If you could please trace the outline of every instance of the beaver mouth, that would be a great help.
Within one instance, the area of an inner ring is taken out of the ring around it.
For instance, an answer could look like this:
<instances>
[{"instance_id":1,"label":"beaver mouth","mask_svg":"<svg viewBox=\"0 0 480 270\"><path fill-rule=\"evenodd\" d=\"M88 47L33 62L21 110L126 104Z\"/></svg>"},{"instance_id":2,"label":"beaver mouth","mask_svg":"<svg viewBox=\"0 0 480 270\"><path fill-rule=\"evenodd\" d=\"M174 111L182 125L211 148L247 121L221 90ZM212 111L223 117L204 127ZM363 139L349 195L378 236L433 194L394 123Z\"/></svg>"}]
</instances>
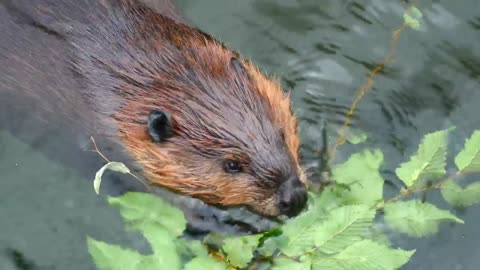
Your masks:
<instances>
[{"instance_id":1,"label":"beaver mouth","mask_svg":"<svg viewBox=\"0 0 480 270\"><path fill-rule=\"evenodd\" d=\"M186 234L195 238L204 236L210 232L225 233L236 235L261 233L267 231L277 228L286 220L286 217L275 216L267 217L253 210L248 206L242 206L226 208L221 206L216 206L207 204L199 199L188 196L181 195L160 187L154 187L153 192L161 197L174 206L182 210L188 223Z\"/></svg>"}]
</instances>

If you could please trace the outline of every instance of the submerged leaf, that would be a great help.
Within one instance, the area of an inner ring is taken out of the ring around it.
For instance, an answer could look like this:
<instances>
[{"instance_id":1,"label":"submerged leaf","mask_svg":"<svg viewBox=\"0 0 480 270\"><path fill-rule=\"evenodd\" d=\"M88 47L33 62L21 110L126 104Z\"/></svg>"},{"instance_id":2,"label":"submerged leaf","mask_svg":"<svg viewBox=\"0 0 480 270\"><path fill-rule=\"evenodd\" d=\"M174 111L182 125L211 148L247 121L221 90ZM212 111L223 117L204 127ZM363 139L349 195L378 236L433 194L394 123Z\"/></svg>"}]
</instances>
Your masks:
<instances>
[{"instance_id":1,"label":"submerged leaf","mask_svg":"<svg viewBox=\"0 0 480 270\"><path fill-rule=\"evenodd\" d=\"M433 234L438 232L440 222L450 220L458 223L462 223L464 222L446 210L442 210L431 204L427 203L423 203L419 200L412 200L408 201L400 201L388 204L384 207L385 213L385 221L391 228L399 232L407 234L414 237L420 237Z\"/></svg>"},{"instance_id":2,"label":"submerged leaf","mask_svg":"<svg viewBox=\"0 0 480 270\"><path fill-rule=\"evenodd\" d=\"M464 188L463 188L452 180L451 180L442 185L441 190L442 195L446 201L450 204L454 206L463 207L469 206L480 203L480 182L473 183Z\"/></svg>"},{"instance_id":3,"label":"submerged leaf","mask_svg":"<svg viewBox=\"0 0 480 270\"><path fill-rule=\"evenodd\" d=\"M411 157L409 161L402 164L396 170L397 175L404 183L408 187L424 185L425 181L434 180L444 176L445 174L447 142L447 136L450 129L427 134L422 141L416 154Z\"/></svg>"},{"instance_id":4,"label":"submerged leaf","mask_svg":"<svg viewBox=\"0 0 480 270\"><path fill-rule=\"evenodd\" d=\"M240 268L246 267L251 260L252 260L253 256L253 252L259 243L259 239L263 236L261 234L259 235L255 235L235 237L231 237L224 240L223 251L227 253L227 258L231 264Z\"/></svg>"},{"instance_id":5,"label":"submerged leaf","mask_svg":"<svg viewBox=\"0 0 480 270\"><path fill-rule=\"evenodd\" d=\"M480 172L480 130L476 130L472 135L465 143L464 149L455 157L455 162L460 172Z\"/></svg>"},{"instance_id":6,"label":"submerged leaf","mask_svg":"<svg viewBox=\"0 0 480 270\"><path fill-rule=\"evenodd\" d=\"M108 200L110 204L119 208L122 216L131 229L145 231L148 227L149 231L152 227L164 228L174 236L180 236L186 228L186 221L182 211L170 205L157 196L150 194L135 192L129 192L120 197L110 197Z\"/></svg>"},{"instance_id":7,"label":"submerged leaf","mask_svg":"<svg viewBox=\"0 0 480 270\"><path fill-rule=\"evenodd\" d=\"M130 173L130 170L123 163L117 162L110 162L106 164L102 167L102 168L98 170L95 176L94 183L94 189L98 196L102 178L102 177L105 171L108 170L119 172L126 174L126 173Z\"/></svg>"},{"instance_id":8,"label":"submerged leaf","mask_svg":"<svg viewBox=\"0 0 480 270\"><path fill-rule=\"evenodd\" d=\"M353 269L358 270L391 270L398 269L408 261L415 251L406 251L399 249L393 249L370 240L364 240L352 244L345 249L332 256L318 256L314 257L312 269L316 270L317 269L321 270L325 269L336 270L349 270Z\"/></svg>"},{"instance_id":9,"label":"submerged leaf","mask_svg":"<svg viewBox=\"0 0 480 270\"><path fill-rule=\"evenodd\" d=\"M346 189L342 192L341 197L345 204L363 204L372 205L383 198L383 185L384 181L379 172L380 167L383 161L383 153L379 150L375 150L373 151L366 151L365 152L353 154L345 163L334 166L333 173L336 183L345 185Z\"/></svg>"},{"instance_id":10,"label":"submerged leaf","mask_svg":"<svg viewBox=\"0 0 480 270\"><path fill-rule=\"evenodd\" d=\"M349 128L348 132L345 135L346 140L350 143L353 144L359 144L365 142L368 138L367 134L362 131L358 129L355 129Z\"/></svg>"},{"instance_id":11,"label":"submerged leaf","mask_svg":"<svg viewBox=\"0 0 480 270\"><path fill-rule=\"evenodd\" d=\"M365 233L366 229L370 226L375 215L375 211L364 205L351 205L332 210L327 216L316 210L310 210L288 223L283 228L283 235L289 238L285 245L278 248L288 256L295 256L316 250L328 254L335 253L349 245L354 241L358 241Z\"/></svg>"}]
</instances>

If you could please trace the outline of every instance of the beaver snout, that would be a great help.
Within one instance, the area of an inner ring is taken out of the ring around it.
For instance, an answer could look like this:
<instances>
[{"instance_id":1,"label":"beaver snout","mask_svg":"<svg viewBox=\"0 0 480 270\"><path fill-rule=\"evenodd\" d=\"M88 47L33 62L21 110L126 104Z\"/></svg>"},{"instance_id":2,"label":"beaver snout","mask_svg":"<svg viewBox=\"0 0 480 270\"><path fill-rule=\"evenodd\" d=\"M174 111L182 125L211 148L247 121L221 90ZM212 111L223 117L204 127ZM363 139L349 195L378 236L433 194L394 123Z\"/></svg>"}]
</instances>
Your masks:
<instances>
[{"instance_id":1,"label":"beaver snout","mask_svg":"<svg viewBox=\"0 0 480 270\"><path fill-rule=\"evenodd\" d=\"M289 216L287 217L292 217L297 215L305 208L307 200L307 194L305 186L300 180L297 176L291 177L285 182L280 186L279 194L278 207L280 213Z\"/></svg>"}]
</instances>

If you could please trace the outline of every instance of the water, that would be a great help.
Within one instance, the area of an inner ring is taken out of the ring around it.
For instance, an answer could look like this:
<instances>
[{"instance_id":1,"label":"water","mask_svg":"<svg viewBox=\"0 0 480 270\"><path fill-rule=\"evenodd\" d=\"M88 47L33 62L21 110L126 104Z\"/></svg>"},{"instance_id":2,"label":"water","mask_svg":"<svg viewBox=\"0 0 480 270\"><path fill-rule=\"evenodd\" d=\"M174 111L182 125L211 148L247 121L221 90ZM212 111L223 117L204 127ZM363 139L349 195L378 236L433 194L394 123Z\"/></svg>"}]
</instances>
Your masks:
<instances>
[{"instance_id":1,"label":"water","mask_svg":"<svg viewBox=\"0 0 480 270\"><path fill-rule=\"evenodd\" d=\"M180 0L179 6L189 21L220 39L252 60L270 74L275 74L286 88L292 91L294 110L299 117L304 163L313 173L318 163L317 151L322 147L320 129L322 120L326 120L330 143L332 143L350 105L371 69L381 60L390 48L392 33L402 23L402 15L408 1L273 0L215 1ZM478 109L480 105L480 7L476 0L450 1L420 1L419 8L425 16L420 31L408 30L402 33L394 59L376 79L374 87L362 100L352 121L354 127L367 133L370 138L363 145L340 147L336 159L342 162L351 152L366 148L380 148L387 158L381 172L391 185L386 185L386 194L394 194L399 184L393 173L398 163L406 160L415 150L423 134L456 125L451 141L450 150L455 153L462 148L464 139L475 129L480 128ZM73 172L61 167L4 133L0 133L0 176L2 180L0 188L0 269L94 269L85 248L85 234L99 237L108 242L131 245L135 237L124 232L118 213L107 207L103 199L94 195L89 184ZM419 240L391 234L394 244L406 249L418 249L412 261L403 269L479 269L480 235L476 232L480 225L480 206L475 206L462 211L452 209L466 224L444 224L437 235ZM429 192L426 199L445 209L449 209L437 192Z\"/></svg>"}]
</instances>

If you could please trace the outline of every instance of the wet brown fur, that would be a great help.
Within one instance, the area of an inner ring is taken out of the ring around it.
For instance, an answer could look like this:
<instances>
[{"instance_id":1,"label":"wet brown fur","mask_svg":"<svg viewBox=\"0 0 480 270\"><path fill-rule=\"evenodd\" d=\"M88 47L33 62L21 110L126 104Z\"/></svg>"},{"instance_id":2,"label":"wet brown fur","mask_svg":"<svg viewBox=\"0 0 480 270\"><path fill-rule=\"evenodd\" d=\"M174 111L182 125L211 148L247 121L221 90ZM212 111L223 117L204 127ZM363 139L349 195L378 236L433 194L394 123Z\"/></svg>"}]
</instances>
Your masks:
<instances>
[{"instance_id":1,"label":"wet brown fur","mask_svg":"<svg viewBox=\"0 0 480 270\"><path fill-rule=\"evenodd\" d=\"M134 0L101 0L102 11L88 19L96 23L86 26L73 24L66 28L66 40L72 44L74 70L82 80L83 89L81 94L94 112L103 133L120 139L126 150L143 169L144 176L152 183L202 200L210 204L225 206L246 205L263 215L274 216L279 214L277 207L277 192L282 180L294 173L306 184L304 175L299 165L298 151L299 145L295 118L291 113L289 96L283 93L278 83L262 74L255 66L205 33L157 13ZM149 137L146 128L148 113L157 109L167 111L172 115L174 136L163 143L154 143ZM235 175L224 172L222 165L225 159L237 160L243 167L242 173ZM232 59L237 59L244 66L240 70L232 67Z\"/></svg>"}]
</instances>

